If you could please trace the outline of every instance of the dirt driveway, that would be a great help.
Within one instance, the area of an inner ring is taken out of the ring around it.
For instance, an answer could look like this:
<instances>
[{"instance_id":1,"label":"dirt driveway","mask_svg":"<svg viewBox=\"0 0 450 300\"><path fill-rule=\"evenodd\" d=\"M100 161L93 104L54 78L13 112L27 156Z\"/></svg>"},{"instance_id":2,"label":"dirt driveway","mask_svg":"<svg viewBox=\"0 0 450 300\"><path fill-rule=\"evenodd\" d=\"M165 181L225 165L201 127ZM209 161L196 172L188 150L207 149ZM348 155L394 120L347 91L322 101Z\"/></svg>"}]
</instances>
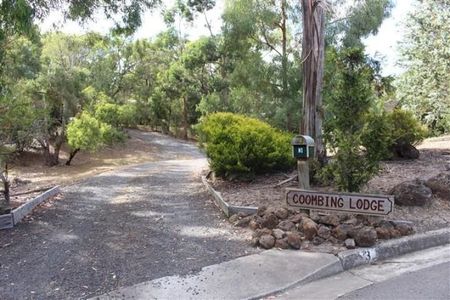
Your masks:
<instances>
[{"instance_id":1,"label":"dirt driveway","mask_svg":"<svg viewBox=\"0 0 450 300\"><path fill-rule=\"evenodd\" d=\"M63 198L47 209L34 211L33 217L13 229L0 231L0 299L54 299L85 298L104 293L120 286L125 286L169 275L184 274L198 270L204 266L224 261L257 251L247 245L242 234L236 234L235 229L228 225L211 202L201 183L199 174L207 165L205 157L193 144L185 143L154 133L146 133L133 131L132 136L156 146L157 151L149 153L155 161L101 174L73 185L63 188Z\"/></svg>"}]
</instances>

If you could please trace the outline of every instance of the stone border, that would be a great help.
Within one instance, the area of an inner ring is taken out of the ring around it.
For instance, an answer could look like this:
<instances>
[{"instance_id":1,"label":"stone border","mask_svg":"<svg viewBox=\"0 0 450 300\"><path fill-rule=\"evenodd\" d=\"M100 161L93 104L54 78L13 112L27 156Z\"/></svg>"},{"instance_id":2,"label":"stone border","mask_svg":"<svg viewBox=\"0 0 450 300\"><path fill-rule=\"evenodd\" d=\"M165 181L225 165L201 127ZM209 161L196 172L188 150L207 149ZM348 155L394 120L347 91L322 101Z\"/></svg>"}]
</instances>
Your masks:
<instances>
[{"instance_id":1,"label":"stone border","mask_svg":"<svg viewBox=\"0 0 450 300\"><path fill-rule=\"evenodd\" d=\"M210 194L213 196L214 202L218 208L220 208L223 213L228 217L235 214L239 213L252 214L256 213L258 208L257 207L245 206L236 206L230 205L222 198L221 194L214 189L208 182L207 178L209 177L207 176L202 176L201 178L204 185Z\"/></svg>"},{"instance_id":2,"label":"stone border","mask_svg":"<svg viewBox=\"0 0 450 300\"><path fill-rule=\"evenodd\" d=\"M56 186L52 188L39 195L33 199L27 202L16 208L9 214L1 215L0 218L0 229L5 229L12 228L16 225L37 206L46 200L61 192L60 191L60 186Z\"/></svg>"},{"instance_id":3,"label":"stone border","mask_svg":"<svg viewBox=\"0 0 450 300\"><path fill-rule=\"evenodd\" d=\"M344 270L351 269L358 266L372 263L378 261L412 252L434 247L445 245L450 243L450 228L444 228L442 229L436 230L404 237L386 241L372 247L344 251L337 254L337 256L341 262Z\"/></svg>"}]
</instances>

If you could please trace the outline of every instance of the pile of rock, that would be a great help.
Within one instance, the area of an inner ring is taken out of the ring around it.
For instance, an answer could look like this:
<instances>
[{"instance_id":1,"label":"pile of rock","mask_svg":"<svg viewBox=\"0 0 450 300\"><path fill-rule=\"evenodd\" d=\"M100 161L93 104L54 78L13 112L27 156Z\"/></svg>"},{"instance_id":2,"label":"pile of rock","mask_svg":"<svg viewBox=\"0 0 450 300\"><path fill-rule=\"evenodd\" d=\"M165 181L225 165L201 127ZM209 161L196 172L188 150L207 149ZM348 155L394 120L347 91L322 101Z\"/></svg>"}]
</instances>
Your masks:
<instances>
[{"instance_id":1,"label":"pile of rock","mask_svg":"<svg viewBox=\"0 0 450 300\"><path fill-rule=\"evenodd\" d=\"M395 238L413 233L413 228L411 222L392 221L388 221L370 217L347 215L319 215L312 217L303 212L289 208L278 207L280 208L262 206L258 210L255 215L237 214L230 217L230 221L236 226L245 227L249 227L254 231L251 243L254 246L260 246L266 249L269 249L274 247L284 249L292 248L295 249L308 248L310 244L319 245L327 241L336 245L344 245L351 250L357 246L366 247L373 246L378 239L386 239Z\"/></svg>"}]
</instances>

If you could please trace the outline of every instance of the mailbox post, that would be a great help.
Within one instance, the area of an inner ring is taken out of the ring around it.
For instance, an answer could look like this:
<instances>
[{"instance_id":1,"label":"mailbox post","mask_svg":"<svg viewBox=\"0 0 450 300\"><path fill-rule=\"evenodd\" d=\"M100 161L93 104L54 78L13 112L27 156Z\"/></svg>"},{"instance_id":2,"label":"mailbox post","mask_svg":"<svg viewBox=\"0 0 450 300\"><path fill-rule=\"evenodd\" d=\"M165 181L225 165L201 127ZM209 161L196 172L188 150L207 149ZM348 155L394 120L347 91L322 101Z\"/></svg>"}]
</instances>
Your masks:
<instances>
[{"instance_id":1,"label":"mailbox post","mask_svg":"<svg viewBox=\"0 0 450 300\"><path fill-rule=\"evenodd\" d=\"M302 135L298 135L293 138L291 143L293 148L293 156L297 159L298 175L299 187L302 189L310 189L309 166L309 160L314 157L315 150L314 141L310 136Z\"/></svg>"}]
</instances>

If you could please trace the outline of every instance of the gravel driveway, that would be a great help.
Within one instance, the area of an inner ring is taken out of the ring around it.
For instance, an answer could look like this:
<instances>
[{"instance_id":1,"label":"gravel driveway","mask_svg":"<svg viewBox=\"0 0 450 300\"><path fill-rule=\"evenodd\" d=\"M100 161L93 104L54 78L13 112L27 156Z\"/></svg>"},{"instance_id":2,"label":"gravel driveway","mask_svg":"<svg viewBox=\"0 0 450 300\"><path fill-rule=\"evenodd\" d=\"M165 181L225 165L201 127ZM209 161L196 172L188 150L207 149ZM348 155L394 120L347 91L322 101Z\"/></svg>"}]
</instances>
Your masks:
<instances>
[{"instance_id":1,"label":"gravel driveway","mask_svg":"<svg viewBox=\"0 0 450 300\"><path fill-rule=\"evenodd\" d=\"M242 234L238 234L220 215L202 186L199 174L208 165L204 156L193 144L183 142L158 134L132 131L131 135L157 145L159 152L148 154L159 160L102 174L63 189L63 197L47 210L37 209L32 217L13 229L0 231L0 299L56 299L85 298L105 293L118 287L130 285L164 276L194 272L204 266L221 262L254 252L245 242Z\"/></svg>"}]
</instances>

